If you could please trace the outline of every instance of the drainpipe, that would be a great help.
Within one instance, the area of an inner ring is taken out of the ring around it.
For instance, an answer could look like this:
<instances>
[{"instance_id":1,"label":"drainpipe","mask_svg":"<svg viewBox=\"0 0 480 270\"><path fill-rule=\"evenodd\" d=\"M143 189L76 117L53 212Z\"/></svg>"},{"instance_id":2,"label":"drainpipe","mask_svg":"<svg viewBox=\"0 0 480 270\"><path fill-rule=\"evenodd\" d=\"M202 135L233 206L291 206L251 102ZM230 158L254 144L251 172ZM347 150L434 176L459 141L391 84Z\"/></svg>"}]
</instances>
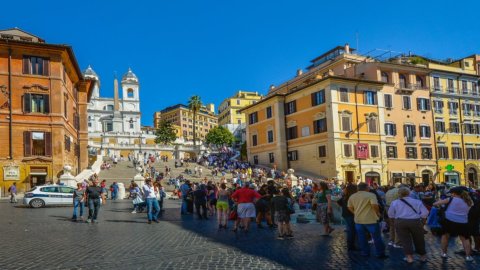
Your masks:
<instances>
[{"instance_id":1,"label":"drainpipe","mask_svg":"<svg viewBox=\"0 0 480 270\"><path fill-rule=\"evenodd\" d=\"M12 119L12 83L11 66L12 50L10 47L8 50L8 80L9 100L9 150L9 159L13 161L13 145L12 138L13 140Z\"/></svg>"},{"instance_id":2,"label":"drainpipe","mask_svg":"<svg viewBox=\"0 0 480 270\"><path fill-rule=\"evenodd\" d=\"M464 168L463 173L464 173L465 185L467 185L467 174L466 171L467 171L466 164L465 148L464 137L464 130L463 132L464 124L464 119L462 107L463 104L461 104L461 99L459 96L458 100L458 104L460 117L460 128L461 142L462 156ZM470 185L470 184L468 185L469 187Z\"/></svg>"},{"instance_id":3,"label":"drainpipe","mask_svg":"<svg viewBox=\"0 0 480 270\"><path fill-rule=\"evenodd\" d=\"M360 143L360 136L359 123L359 119L358 100L357 96L358 90L358 84L356 84L354 90L356 115L356 120L357 138L357 144ZM362 174L361 159L358 158L359 170L360 178L360 182L362 182ZM356 151L356 148L355 149Z\"/></svg>"},{"instance_id":4,"label":"drainpipe","mask_svg":"<svg viewBox=\"0 0 480 270\"><path fill-rule=\"evenodd\" d=\"M438 180L440 177L440 173L439 160L438 154L437 139L436 135L437 133L435 121L435 114L434 110L435 110L434 106L431 106L432 120L432 128L434 140L434 147L433 147L435 152L436 172L436 176ZM432 104L433 99L431 90L431 88L429 92L430 101ZM431 180L435 183L436 182L435 179L433 179ZM444 100L442 98L442 105ZM443 109L442 107L442 111L443 113ZM437 181L437 182L438 183L440 181Z\"/></svg>"}]
</instances>

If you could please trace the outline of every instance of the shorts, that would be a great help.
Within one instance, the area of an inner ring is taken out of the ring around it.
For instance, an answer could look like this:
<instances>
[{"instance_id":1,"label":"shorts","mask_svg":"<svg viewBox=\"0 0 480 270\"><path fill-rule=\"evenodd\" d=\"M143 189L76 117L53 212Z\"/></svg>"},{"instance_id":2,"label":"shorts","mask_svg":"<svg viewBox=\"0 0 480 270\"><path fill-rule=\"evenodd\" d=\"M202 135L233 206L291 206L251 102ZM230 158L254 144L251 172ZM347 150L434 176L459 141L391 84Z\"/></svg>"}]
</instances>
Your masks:
<instances>
[{"instance_id":1,"label":"shorts","mask_svg":"<svg viewBox=\"0 0 480 270\"><path fill-rule=\"evenodd\" d=\"M274 220L278 223L281 223L286 222L286 223L290 222L290 214L287 213L289 212L284 210L282 211L276 211L274 216Z\"/></svg>"},{"instance_id":2,"label":"shorts","mask_svg":"<svg viewBox=\"0 0 480 270\"><path fill-rule=\"evenodd\" d=\"M229 208L228 202L224 201L217 201L216 206L217 209L223 211L227 211Z\"/></svg>"},{"instance_id":3,"label":"shorts","mask_svg":"<svg viewBox=\"0 0 480 270\"><path fill-rule=\"evenodd\" d=\"M237 211L239 219L240 218L254 218L256 217L256 213L254 204L252 203L239 203L238 206Z\"/></svg>"},{"instance_id":4,"label":"shorts","mask_svg":"<svg viewBox=\"0 0 480 270\"><path fill-rule=\"evenodd\" d=\"M208 203L209 203L209 205L215 206L217 203L217 199L210 199Z\"/></svg>"},{"instance_id":5,"label":"shorts","mask_svg":"<svg viewBox=\"0 0 480 270\"><path fill-rule=\"evenodd\" d=\"M454 237L458 236L462 236L467 238L471 236L471 231L470 226L466 223L459 223L451 221L447 219L445 219L443 223L440 225L442 225L442 229L444 234L448 233L450 236Z\"/></svg>"}]
</instances>

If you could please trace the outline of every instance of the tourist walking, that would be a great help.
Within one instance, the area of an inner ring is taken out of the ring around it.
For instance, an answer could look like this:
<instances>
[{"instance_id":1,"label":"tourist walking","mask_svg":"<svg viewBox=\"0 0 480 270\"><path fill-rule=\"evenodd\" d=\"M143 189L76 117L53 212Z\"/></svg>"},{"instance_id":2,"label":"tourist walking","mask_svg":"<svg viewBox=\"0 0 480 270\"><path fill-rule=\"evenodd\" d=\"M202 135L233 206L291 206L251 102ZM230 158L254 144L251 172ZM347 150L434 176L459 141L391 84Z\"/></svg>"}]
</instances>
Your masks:
<instances>
[{"instance_id":1,"label":"tourist walking","mask_svg":"<svg viewBox=\"0 0 480 270\"><path fill-rule=\"evenodd\" d=\"M398 190L399 198L391 203L388 212L388 217L395 220L395 229L400 242L402 246L406 257L403 259L408 263L413 263L414 259L413 258L414 251L421 256L421 262L426 262L426 254L424 234L423 224L424 219L428 216L428 211L421 200L411 197L409 188L403 187Z\"/></svg>"},{"instance_id":2,"label":"tourist walking","mask_svg":"<svg viewBox=\"0 0 480 270\"><path fill-rule=\"evenodd\" d=\"M281 240L287 238L291 238L293 237L290 226L291 203L289 199L289 190L286 188L284 188L274 196L271 200L271 205L272 209L271 210L274 214L277 224L279 233L277 238Z\"/></svg>"},{"instance_id":3,"label":"tourist walking","mask_svg":"<svg viewBox=\"0 0 480 270\"><path fill-rule=\"evenodd\" d=\"M8 192L10 192L10 203L17 203L17 191L16 182L15 182L9 187Z\"/></svg>"},{"instance_id":4,"label":"tourist walking","mask_svg":"<svg viewBox=\"0 0 480 270\"><path fill-rule=\"evenodd\" d=\"M205 185L201 184L193 193L195 207L199 219L208 219L207 214L207 190Z\"/></svg>"},{"instance_id":5,"label":"tourist walking","mask_svg":"<svg viewBox=\"0 0 480 270\"><path fill-rule=\"evenodd\" d=\"M77 189L74 190L73 195L73 204L74 208L73 209L72 221L77 221L77 218L83 219L84 206L85 196L85 189L83 189L82 184L83 183L77 183ZM77 217L77 207L79 210L79 214Z\"/></svg>"},{"instance_id":6,"label":"tourist walking","mask_svg":"<svg viewBox=\"0 0 480 270\"><path fill-rule=\"evenodd\" d=\"M89 214L86 222L89 223L93 223L97 222L98 215L101 203L102 196L104 195L102 188L97 184L99 184L98 179L94 179L91 186L87 187L86 192L85 190L86 195L85 196L87 200L89 209Z\"/></svg>"},{"instance_id":7,"label":"tourist walking","mask_svg":"<svg viewBox=\"0 0 480 270\"><path fill-rule=\"evenodd\" d=\"M402 247L397 236L395 226L395 220L392 218L388 218L389 232L389 236L390 238L388 244L389 246L393 246L395 248L402 248ZM403 185L399 182L397 182L392 189L391 189L387 191L385 196L386 202L386 211L388 212L391 203L399 198L398 192L399 188Z\"/></svg>"},{"instance_id":8,"label":"tourist walking","mask_svg":"<svg viewBox=\"0 0 480 270\"><path fill-rule=\"evenodd\" d=\"M330 235L334 230L330 225L330 220L333 213L332 209L331 192L328 187L328 185L325 181L321 181L319 185L319 191L316 192L314 196L315 203L317 204L316 212L317 220L323 224L324 228L324 235Z\"/></svg>"},{"instance_id":9,"label":"tourist walking","mask_svg":"<svg viewBox=\"0 0 480 270\"><path fill-rule=\"evenodd\" d=\"M466 261L473 261L471 254L471 244L469 240L471 231L468 224L468 215L470 208L473 204L468 192L461 187L457 187L450 189L451 196L452 197L438 201L433 204L435 206L440 206L445 205L445 216L441 223L443 233L441 240L442 258L446 259L448 258L447 251L450 236L454 237L459 236L466 254Z\"/></svg>"},{"instance_id":10,"label":"tourist walking","mask_svg":"<svg viewBox=\"0 0 480 270\"><path fill-rule=\"evenodd\" d=\"M182 214L191 214L191 211L188 211L189 199L188 195L190 192L191 191L190 182L189 180L186 180L185 183L180 186L180 190L182 198L181 213Z\"/></svg>"},{"instance_id":11,"label":"tourist walking","mask_svg":"<svg viewBox=\"0 0 480 270\"><path fill-rule=\"evenodd\" d=\"M220 188L217 194L216 209L217 207L217 218L219 226L219 229L223 229L221 228L227 229L227 221L229 213L229 205L228 201L229 199L229 195L230 195L228 190L226 190L226 184L221 182L220 187Z\"/></svg>"},{"instance_id":12,"label":"tourist walking","mask_svg":"<svg viewBox=\"0 0 480 270\"><path fill-rule=\"evenodd\" d=\"M375 247L375 256L382 259L387 258L385 254L385 246L382 239L379 221L381 213L380 212L377 198L375 194L368 191L368 185L364 182L358 183L358 192L350 196L347 204L348 208L354 215L355 226L361 251L362 256L370 256L370 249L367 238L367 232L369 232L373 240Z\"/></svg>"},{"instance_id":13,"label":"tourist walking","mask_svg":"<svg viewBox=\"0 0 480 270\"><path fill-rule=\"evenodd\" d=\"M130 191L130 198L132 198L133 207L133 211L130 213L133 213L142 212L145 204L141 191L137 184L132 181L133 183L131 184Z\"/></svg>"},{"instance_id":14,"label":"tourist walking","mask_svg":"<svg viewBox=\"0 0 480 270\"><path fill-rule=\"evenodd\" d=\"M242 188L235 191L232 195L232 199L236 201L237 205L237 210L238 216L241 220L241 223L245 232L248 232L251 219L256 217L256 214L254 202L262 197L262 196L252 189L250 187L249 183L246 182ZM234 228L235 232L237 228Z\"/></svg>"},{"instance_id":15,"label":"tourist walking","mask_svg":"<svg viewBox=\"0 0 480 270\"><path fill-rule=\"evenodd\" d=\"M110 187L111 194L111 198L112 200L116 200L117 199L117 195L118 193L119 187L117 183L118 182L113 182L113 183Z\"/></svg>"},{"instance_id":16,"label":"tourist walking","mask_svg":"<svg viewBox=\"0 0 480 270\"><path fill-rule=\"evenodd\" d=\"M153 220L153 222L159 223L158 218L159 212L160 214L160 209L159 204L157 198L157 192L154 187L151 179L147 179L145 184L142 188L145 197L147 209L147 214L148 224L151 224Z\"/></svg>"},{"instance_id":17,"label":"tourist walking","mask_svg":"<svg viewBox=\"0 0 480 270\"><path fill-rule=\"evenodd\" d=\"M345 221L346 226L347 240L347 250L352 251L357 250L356 244L357 240L357 235L355 227L354 216L352 212L348 210L348 206L347 204L350 197L357 192L357 185L350 183L344 188L344 195L336 202L341 206L342 212L342 216Z\"/></svg>"}]
</instances>

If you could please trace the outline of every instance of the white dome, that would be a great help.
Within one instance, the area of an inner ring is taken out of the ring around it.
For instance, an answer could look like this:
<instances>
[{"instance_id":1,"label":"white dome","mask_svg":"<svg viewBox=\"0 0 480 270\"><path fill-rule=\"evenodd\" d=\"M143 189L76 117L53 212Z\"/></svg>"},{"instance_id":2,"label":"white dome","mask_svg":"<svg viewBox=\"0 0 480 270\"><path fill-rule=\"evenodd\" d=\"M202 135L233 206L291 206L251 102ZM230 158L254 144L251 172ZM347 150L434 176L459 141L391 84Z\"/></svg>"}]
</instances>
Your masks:
<instances>
[{"instance_id":1,"label":"white dome","mask_svg":"<svg viewBox=\"0 0 480 270\"><path fill-rule=\"evenodd\" d=\"M138 83L138 79L136 75L134 74L130 68L129 68L127 72L127 73L124 74L122 78L122 82L125 81Z\"/></svg>"}]
</instances>

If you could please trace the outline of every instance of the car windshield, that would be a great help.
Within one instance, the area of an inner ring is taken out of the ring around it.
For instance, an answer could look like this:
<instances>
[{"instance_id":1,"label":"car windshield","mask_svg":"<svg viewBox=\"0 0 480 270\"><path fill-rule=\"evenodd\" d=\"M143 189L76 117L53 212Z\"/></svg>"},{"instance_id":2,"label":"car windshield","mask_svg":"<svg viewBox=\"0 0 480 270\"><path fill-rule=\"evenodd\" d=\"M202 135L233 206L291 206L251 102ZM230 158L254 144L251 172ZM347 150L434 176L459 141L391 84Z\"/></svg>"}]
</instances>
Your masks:
<instances>
[{"instance_id":1,"label":"car windshield","mask_svg":"<svg viewBox=\"0 0 480 270\"><path fill-rule=\"evenodd\" d=\"M32 187L31 189L26 192L32 192L36 190L38 188L36 187Z\"/></svg>"}]
</instances>

